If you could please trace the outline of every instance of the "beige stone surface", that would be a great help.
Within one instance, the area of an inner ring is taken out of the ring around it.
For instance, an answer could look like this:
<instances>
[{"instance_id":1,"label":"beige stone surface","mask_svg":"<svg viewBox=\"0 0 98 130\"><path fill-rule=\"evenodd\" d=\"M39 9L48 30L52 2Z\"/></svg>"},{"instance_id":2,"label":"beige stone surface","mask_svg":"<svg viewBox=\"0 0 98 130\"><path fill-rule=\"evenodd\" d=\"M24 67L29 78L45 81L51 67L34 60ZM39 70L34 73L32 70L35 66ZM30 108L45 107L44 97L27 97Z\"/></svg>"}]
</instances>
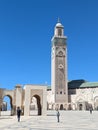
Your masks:
<instances>
[{"instance_id":1,"label":"beige stone surface","mask_svg":"<svg viewBox=\"0 0 98 130\"><path fill-rule=\"evenodd\" d=\"M17 118L16 116L12 116L8 117L9 116L4 116L0 117L0 130L98 130L98 111L93 111L92 115L91 113L90 115L89 111L60 111L60 121L59 123L57 122L56 111L49 111L47 112L48 116L23 116L21 117L21 121L19 122L17 122Z\"/></svg>"}]
</instances>

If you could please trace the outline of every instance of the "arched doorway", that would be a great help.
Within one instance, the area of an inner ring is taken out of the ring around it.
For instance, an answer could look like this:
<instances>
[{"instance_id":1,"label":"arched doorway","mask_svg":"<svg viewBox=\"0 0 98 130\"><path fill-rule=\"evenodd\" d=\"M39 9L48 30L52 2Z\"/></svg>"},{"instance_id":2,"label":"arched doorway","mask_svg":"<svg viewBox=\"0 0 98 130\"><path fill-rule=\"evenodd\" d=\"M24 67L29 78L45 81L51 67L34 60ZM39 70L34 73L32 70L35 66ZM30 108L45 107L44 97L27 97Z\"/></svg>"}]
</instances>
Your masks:
<instances>
[{"instance_id":1,"label":"arched doorway","mask_svg":"<svg viewBox=\"0 0 98 130\"><path fill-rule=\"evenodd\" d=\"M34 95L31 99L30 106L30 115L41 115L42 114L42 110L40 101L40 97L38 95Z\"/></svg>"},{"instance_id":2,"label":"arched doorway","mask_svg":"<svg viewBox=\"0 0 98 130\"><path fill-rule=\"evenodd\" d=\"M72 110L76 110L76 104L73 103L72 106Z\"/></svg>"},{"instance_id":3,"label":"arched doorway","mask_svg":"<svg viewBox=\"0 0 98 130\"><path fill-rule=\"evenodd\" d=\"M86 102L84 97L78 97L77 100L77 104L75 105L77 105L76 109L79 110L86 110L86 103L88 102Z\"/></svg>"},{"instance_id":4,"label":"arched doorway","mask_svg":"<svg viewBox=\"0 0 98 130\"><path fill-rule=\"evenodd\" d=\"M46 93L47 95L47 90L46 86L32 85L25 85L25 93L24 108L24 114L25 116L29 116L30 114L30 104L31 106L32 97L35 97L36 99L37 109L38 107L37 111L37 115L46 115L47 113L46 109L47 111L47 98Z\"/></svg>"},{"instance_id":5,"label":"arched doorway","mask_svg":"<svg viewBox=\"0 0 98 130\"><path fill-rule=\"evenodd\" d=\"M13 106L12 103L12 97L10 95L6 95L3 97L2 106L2 114L5 115L12 115Z\"/></svg>"},{"instance_id":6,"label":"arched doorway","mask_svg":"<svg viewBox=\"0 0 98 130\"><path fill-rule=\"evenodd\" d=\"M68 106L68 110L72 110L72 107L70 103Z\"/></svg>"},{"instance_id":7,"label":"arched doorway","mask_svg":"<svg viewBox=\"0 0 98 130\"><path fill-rule=\"evenodd\" d=\"M60 105L60 110L61 110L65 109L63 108L63 104Z\"/></svg>"},{"instance_id":8,"label":"arched doorway","mask_svg":"<svg viewBox=\"0 0 98 130\"><path fill-rule=\"evenodd\" d=\"M79 104L79 110L83 110L83 105L81 104Z\"/></svg>"}]
</instances>

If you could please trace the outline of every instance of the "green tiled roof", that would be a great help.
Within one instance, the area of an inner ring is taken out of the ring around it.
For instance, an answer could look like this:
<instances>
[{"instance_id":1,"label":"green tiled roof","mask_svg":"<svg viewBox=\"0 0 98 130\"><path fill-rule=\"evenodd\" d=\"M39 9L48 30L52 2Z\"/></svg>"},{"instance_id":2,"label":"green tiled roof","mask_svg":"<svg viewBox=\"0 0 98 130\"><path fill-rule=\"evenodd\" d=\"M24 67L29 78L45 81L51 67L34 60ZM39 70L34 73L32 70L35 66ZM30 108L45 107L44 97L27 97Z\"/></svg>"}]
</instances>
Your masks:
<instances>
[{"instance_id":1,"label":"green tiled roof","mask_svg":"<svg viewBox=\"0 0 98 130\"><path fill-rule=\"evenodd\" d=\"M83 88L87 88L98 87L98 82L88 82L82 79L83 80L73 80L68 82L68 88L70 89Z\"/></svg>"},{"instance_id":2,"label":"green tiled roof","mask_svg":"<svg viewBox=\"0 0 98 130\"><path fill-rule=\"evenodd\" d=\"M98 82L87 82L80 85L81 88L88 87L98 87Z\"/></svg>"}]
</instances>

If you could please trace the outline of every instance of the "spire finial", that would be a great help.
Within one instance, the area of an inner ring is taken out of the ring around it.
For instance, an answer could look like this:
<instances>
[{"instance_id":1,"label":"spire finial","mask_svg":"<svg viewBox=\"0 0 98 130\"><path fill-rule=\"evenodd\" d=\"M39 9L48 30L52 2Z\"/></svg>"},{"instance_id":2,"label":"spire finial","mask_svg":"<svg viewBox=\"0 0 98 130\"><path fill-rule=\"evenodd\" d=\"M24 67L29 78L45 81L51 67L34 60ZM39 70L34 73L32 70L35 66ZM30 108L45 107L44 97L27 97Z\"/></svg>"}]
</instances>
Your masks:
<instances>
[{"instance_id":1,"label":"spire finial","mask_svg":"<svg viewBox=\"0 0 98 130\"><path fill-rule=\"evenodd\" d=\"M58 16L58 23L60 23L60 18Z\"/></svg>"}]
</instances>

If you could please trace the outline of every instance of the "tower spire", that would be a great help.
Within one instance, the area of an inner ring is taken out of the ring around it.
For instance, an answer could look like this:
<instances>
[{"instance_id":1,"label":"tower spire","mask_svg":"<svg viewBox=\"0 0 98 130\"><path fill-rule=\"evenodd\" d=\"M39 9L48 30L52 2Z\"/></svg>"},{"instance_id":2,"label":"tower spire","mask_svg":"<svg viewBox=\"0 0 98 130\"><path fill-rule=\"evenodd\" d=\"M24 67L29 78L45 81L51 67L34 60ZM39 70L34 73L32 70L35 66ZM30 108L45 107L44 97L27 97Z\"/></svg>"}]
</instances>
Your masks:
<instances>
[{"instance_id":1,"label":"tower spire","mask_svg":"<svg viewBox=\"0 0 98 130\"><path fill-rule=\"evenodd\" d=\"M58 23L60 23L60 18L58 16Z\"/></svg>"}]
</instances>

